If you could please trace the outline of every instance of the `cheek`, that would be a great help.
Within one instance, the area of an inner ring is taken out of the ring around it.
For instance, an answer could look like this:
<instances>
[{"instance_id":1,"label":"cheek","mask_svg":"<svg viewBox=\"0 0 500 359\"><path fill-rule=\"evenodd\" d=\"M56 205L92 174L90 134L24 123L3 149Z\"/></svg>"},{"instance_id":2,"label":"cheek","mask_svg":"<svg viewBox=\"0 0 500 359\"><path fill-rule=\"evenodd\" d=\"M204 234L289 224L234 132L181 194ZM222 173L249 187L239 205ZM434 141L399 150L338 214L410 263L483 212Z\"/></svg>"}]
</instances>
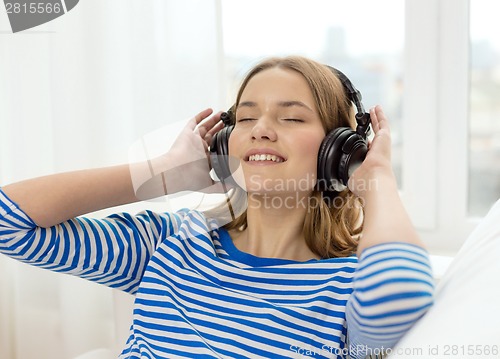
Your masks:
<instances>
[{"instance_id":1,"label":"cheek","mask_svg":"<svg viewBox=\"0 0 500 359\"><path fill-rule=\"evenodd\" d=\"M302 155L304 165L308 168L308 172L312 172L312 173L316 174L317 168L317 162L319 150L321 143L325 136L319 135L312 135L300 142L302 142L300 147Z\"/></svg>"},{"instance_id":2,"label":"cheek","mask_svg":"<svg viewBox=\"0 0 500 359\"><path fill-rule=\"evenodd\" d=\"M298 143L295 144L298 151L297 161L294 165L296 178L299 182L300 188L307 191L312 190L316 184L317 180L317 162L319 149L325 135L315 133L311 133L307 136L303 136ZM296 145L300 143L300 146Z\"/></svg>"}]
</instances>

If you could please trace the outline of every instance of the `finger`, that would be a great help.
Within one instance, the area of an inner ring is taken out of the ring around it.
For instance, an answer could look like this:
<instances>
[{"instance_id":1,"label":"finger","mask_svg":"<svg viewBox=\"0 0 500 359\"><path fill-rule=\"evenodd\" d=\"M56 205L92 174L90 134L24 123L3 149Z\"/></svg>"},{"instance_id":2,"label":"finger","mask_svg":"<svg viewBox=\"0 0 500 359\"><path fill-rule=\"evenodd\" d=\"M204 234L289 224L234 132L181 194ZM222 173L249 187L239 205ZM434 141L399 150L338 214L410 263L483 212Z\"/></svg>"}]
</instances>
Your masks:
<instances>
[{"instance_id":1,"label":"finger","mask_svg":"<svg viewBox=\"0 0 500 359\"><path fill-rule=\"evenodd\" d=\"M381 140L377 138L383 137L386 138L390 143L390 137L391 137L389 125L388 120L383 111L381 107L382 106L377 105L373 110L375 115L376 128L374 129L375 133L374 141L376 141L380 142Z\"/></svg>"},{"instance_id":2,"label":"finger","mask_svg":"<svg viewBox=\"0 0 500 359\"><path fill-rule=\"evenodd\" d=\"M371 108L370 111L370 119L372 128L375 134L379 131L379 123L377 115L376 108Z\"/></svg>"},{"instance_id":3,"label":"finger","mask_svg":"<svg viewBox=\"0 0 500 359\"><path fill-rule=\"evenodd\" d=\"M211 143L212 139L215 134L224 128L224 125L222 121L221 121L218 123L207 132L204 137L204 140L207 145L207 148Z\"/></svg>"},{"instance_id":4,"label":"finger","mask_svg":"<svg viewBox=\"0 0 500 359\"><path fill-rule=\"evenodd\" d=\"M201 137L205 139L206 135L220 122L220 116L222 112L223 111L220 111L208 119L204 120L199 124L197 126L194 130L194 132L200 135L200 137ZM209 137L213 136L213 131L212 133Z\"/></svg>"},{"instance_id":5,"label":"finger","mask_svg":"<svg viewBox=\"0 0 500 359\"><path fill-rule=\"evenodd\" d=\"M220 121L212 127L207 133L207 135L213 136L214 134L218 132L224 128L224 123L221 121Z\"/></svg>"},{"instance_id":6,"label":"finger","mask_svg":"<svg viewBox=\"0 0 500 359\"><path fill-rule=\"evenodd\" d=\"M201 127L203 126L204 127L208 130L209 130L218 123L220 122L220 118L222 113L222 111L219 111L209 118L201 122L198 126Z\"/></svg>"},{"instance_id":7,"label":"finger","mask_svg":"<svg viewBox=\"0 0 500 359\"><path fill-rule=\"evenodd\" d=\"M210 115L214 111L210 108L207 108L196 115L189 121L186 127L190 129L190 130L194 130L199 123L200 123Z\"/></svg>"},{"instance_id":8,"label":"finger","mask_svg":"<svg viewBox=\"0 0 500 359\"><path fill-rule=\"evenodd\" d=\"M386 116L382 109L382 107L378 105L378 106L375 107L375 111L377 118L379 130L385 129L389 131L390 131L390 129L387 117Z\"/></svg>"}]
</instances>

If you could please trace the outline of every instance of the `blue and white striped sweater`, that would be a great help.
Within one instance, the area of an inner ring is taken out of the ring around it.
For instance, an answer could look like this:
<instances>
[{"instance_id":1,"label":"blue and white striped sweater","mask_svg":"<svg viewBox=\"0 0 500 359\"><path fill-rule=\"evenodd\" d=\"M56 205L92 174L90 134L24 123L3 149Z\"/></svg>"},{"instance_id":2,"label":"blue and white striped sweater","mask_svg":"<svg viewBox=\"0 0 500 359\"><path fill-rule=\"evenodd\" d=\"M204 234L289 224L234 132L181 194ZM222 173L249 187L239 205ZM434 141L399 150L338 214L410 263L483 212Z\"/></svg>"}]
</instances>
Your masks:
<instances>
[{"instance_id":1,"label":"blue and white striped sweater","mask_svg":"<svg viewBox=\"0 0 500 359\"><path fill-rule=\"evenodd\" d=\"M389 243L365 249L359 261L355 256L302 262L271 258L259 258L238 250L225 230L196 211L184 211L169 214L146 211L134 216L125 213L113 215L104 219L77 218L50 228L38 228L30 218L0 191L0 252L15 258L44 268L75 275L137 295L129 340L120 358L346 358L349 340L351 357L358 358L370 353L371 348L392 347L432 303L433 284L427 253L421 248L402 243Z\"/></svg>"}]
</instances>

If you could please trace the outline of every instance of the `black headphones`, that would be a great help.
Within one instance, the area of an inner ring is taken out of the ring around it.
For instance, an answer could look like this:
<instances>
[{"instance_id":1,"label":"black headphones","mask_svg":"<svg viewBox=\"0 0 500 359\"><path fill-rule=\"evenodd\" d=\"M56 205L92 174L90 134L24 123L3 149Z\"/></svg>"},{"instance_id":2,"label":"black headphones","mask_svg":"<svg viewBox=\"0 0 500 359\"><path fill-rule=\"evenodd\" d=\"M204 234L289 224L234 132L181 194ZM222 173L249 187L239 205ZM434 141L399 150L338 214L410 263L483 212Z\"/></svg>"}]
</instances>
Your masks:
<instances>
[{"instance_id":1,"label":"black headphones","mask_svg":"<svg viewBox=\"0 0 500 359\"><path fill-rule=\"evenodd\" d=\"M367 137L370 133L370 114L366 113L361 102L362 98L361 94L344 74L335 68L327 66L331 71L335 73L341 82L348 99L356 106L357 112L355 116L357 124L356 131L349 127L338 127L329 132L325 137L319 149L317 167L317 189L324 192L338 192L344 190L352 173L365 159L368 149ZM229 137L234 127L234 107L220 115L225 126L213 137L210 147L211 164L218 178L224 181L231 179L232 174L229 167L228 158L228 143Z\"/></svg>"}]
</instances>

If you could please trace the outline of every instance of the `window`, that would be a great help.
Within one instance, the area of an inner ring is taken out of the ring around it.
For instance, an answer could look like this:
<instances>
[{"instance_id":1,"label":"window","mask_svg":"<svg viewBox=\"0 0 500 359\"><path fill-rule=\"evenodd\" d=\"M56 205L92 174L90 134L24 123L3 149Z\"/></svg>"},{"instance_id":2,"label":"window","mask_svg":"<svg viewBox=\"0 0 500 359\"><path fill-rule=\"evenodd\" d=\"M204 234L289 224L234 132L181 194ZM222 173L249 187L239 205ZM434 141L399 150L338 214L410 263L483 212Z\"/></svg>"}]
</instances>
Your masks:
<instances>
[{"instance_id":1,"label":"window","mask_svg":"<svg viewBox=\"0 0 500 359\"><path fill-rule=\"evenodd\" d=\"M496 199L500 198L500 60L500 40L497 35L500 31L500 24L497 19L497 15L500 10L500 4L495 0L470 0L470 62L469 127L468 210L469 216L484 216Z\"/></svg>"},{"instance_id":2,"label":"window","mask_svg":"<svg viewBox=\"0 0 500 359\"><path fill-rule=\"evenodd\" d=\"M226 93L235 96L239 84L245 73L261 58L274 55L303 55L335 67L345 73L362 94L365 110L377 104L381 104L391 121L394 149L393 157L395 170L401 185L401 161L402 143L401 136L403 47L404 43L404 2L399 0L363 0L352 2L333 0L316 0L312 1L296 0L258 0L250 2L245 0L222 0L223 32L223 42L225 58L225 83L229 84ZM376 26L366 26L374 21L373 13L377 13ZM228 103L234 102L234 97L227 99Z\"/></svg>"}]
</instances>

